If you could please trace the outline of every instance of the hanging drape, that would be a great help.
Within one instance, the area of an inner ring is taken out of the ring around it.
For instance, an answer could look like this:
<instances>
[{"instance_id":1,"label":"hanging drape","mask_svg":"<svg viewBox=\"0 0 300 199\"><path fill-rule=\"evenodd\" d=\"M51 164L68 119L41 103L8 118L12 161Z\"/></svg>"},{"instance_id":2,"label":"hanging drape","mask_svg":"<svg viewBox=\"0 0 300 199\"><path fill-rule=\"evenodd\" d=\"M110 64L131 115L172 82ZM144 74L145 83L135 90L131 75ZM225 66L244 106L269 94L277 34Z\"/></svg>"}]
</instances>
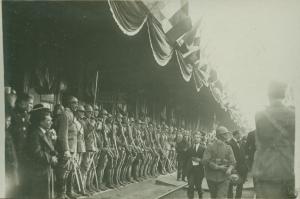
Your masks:
<instances>
[{"instance_id":1,"label":"hanging drape","mask_svg":"<svg viewBox=\"0 0 300 199\"><path fill-rule=\"evenodd\" d=\"M128 1L112 0L108 0L111 12L115 21L124 34L131 36L136 35L143 27L146 22L148 33L150 46L154 57L157 63L161 66L166 66L175 52L177 60L183 79L187 81L193 80L197 91L199 92L203 85L209 88L214 98L221 106L225 110L230 110L227 104L223 102L229 99L224 99L223 89L216 86L215 83L218 79L216 71L208 69L210 67L200 59L200 49L199 52L199 56L186 56L192 49L191 47L199 47L200 43L195 37L197 29L200 23L199 21L191 28L187 7L188 9L188 0L168 0L164 1L158 0L134 0ZM236 114L231 112L230 116L234 116Z\"/></svg>"},{"instance_id":2,"label":"hanging drape","mask_svg":"<svg viewBox=\"0 0 300 199\"><path fill-rule=\"evenodd\" d=\"M171 35L173 37L179 35L181 30L178 26L182 23L181 16L186 21L186 16L183 17L185 11L184 9L178 8L178 11L174 9L172 11L175 17L166 18L170 13L164 13L166 16L163 16L162 11L158 10L158 8L166 8L166 2L154 1L149 1L145 2L139 1L130 1L108 0L113 17L121 30L127 35L132 36L136 35L141 29L146 21L147 23L148 32L150 44L154 57L156 61L160 66L164 66L168 64L172 57L175 50L174 45L166 35ZM181 56L179 51L176 52L178 59L179 63L181 72L183 77L185 81L190 81L191 77L192 69L191 65L184 64ZM168 2L173 4L171 5L176 5L176 0ZM155 17L151 14L155 13ZM179 23L175 23L176 19ZM168 30L168 34L164 32ZM185 24L184 28L187 28ZM186 3L184 5L186 8Z\"/></svg>"},{"instance_id":3,"label":"hanging drape","mask_svg":"<svg viewBox=\"0 0 300 199\"><path fill-rule=\"evenodd\" d=\"M144 24L147 20L147 15L148 15L147 11L140 1L118 1L108 0L111 12L115 20L119 27L123 32L125 34L131 36L135 35L140 31Z\"/></svg>"},{"instance_id":4,"label":"hanging drape","mask_svg":"<svg viewBox=\"0 0 300 199\"><path fill-rule=\"evenodd\" d=\"M172 57L174 49L167 41L166 37L159 24L155 18L151 16L148 16L147 27L148 25L148 31L151 49L152 49L153 55L157 63L161 66L165 66L169 62Z\"/></svg>"}]
</instances>

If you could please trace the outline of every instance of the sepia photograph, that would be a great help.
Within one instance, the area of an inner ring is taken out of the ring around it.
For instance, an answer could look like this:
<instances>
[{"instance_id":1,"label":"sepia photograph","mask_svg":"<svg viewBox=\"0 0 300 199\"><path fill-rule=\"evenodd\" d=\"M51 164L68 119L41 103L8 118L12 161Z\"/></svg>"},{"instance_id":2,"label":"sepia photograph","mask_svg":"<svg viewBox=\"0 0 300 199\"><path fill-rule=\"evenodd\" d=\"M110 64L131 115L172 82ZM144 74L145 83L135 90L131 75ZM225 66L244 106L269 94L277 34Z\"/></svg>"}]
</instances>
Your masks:
<instances>
[{"instance_id":1,"label":"sepia photograph","mask_svg":"<svg viewBox=\"0 0 300 199\"><path fill-rule=\"evenodd\" d=\"M1 0L0 5L0 75L0 116L1 120L0 147L0 198L15 199L207 199L300 199L300 125L299 119L300 78L300 0L294 0L66 0Z\"/></svg>"}]
</instances>

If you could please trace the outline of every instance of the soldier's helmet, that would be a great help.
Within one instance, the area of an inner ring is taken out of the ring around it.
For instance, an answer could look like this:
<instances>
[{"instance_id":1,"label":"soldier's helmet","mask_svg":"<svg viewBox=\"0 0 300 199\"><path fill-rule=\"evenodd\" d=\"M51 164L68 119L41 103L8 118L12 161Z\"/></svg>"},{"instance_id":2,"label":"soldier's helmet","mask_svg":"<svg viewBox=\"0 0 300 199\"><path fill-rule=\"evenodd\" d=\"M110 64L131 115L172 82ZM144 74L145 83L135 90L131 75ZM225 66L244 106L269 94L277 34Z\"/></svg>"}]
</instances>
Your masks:
<instances>
[{"instance_id":1,"label":"soldier's helmet","mask_svg":"<svg viewBox=\"0 0 300 199\"><path fill-rule=\"evenodd\" d=\"M84 112L85 110L84 106L82 105L78 105L77 111L80 112Z\"/></svg>"},{"instance_id":2,"label":"soldier's helmet","mask_svg":"<svg viewBox=\"0 0 300 199\"><path fill-rule=\"evenodd\" d=\"M107 110L103 109L101 111L101 116L108 116L108 114Z\"/></svg>"},{"instance_id":3,"label":"soldier's helmet","mask_svg":"<svg viewBox=\"0 0 300 199\"><path fill-rule=\"evenodd\" d=\"M133 117L130 117L129 120L130 122L134 122L135 121Z\"/></svg>"},{"instance_id":4,"label":"soldier's helmet","mask_svg":"<svg viewBox=\"0 0 300 199\"><path fill-rule=\"evenodd\" d=\"M94 111L99 111L99 106L98 105L94 105L93 109L94 107Z\"/></svg>"},{"instance_id":5,"label":"soldier's helmet","mask_svg":"<svg viewBox=\"0 0 300 199\"><path fill-rule=\"evenodd\" d=\"M88 105L84 105L86 106L84 107L86 112L92 112L93 111L93 107L91 105L87 104Z\"/></svg>"}]
</instances>

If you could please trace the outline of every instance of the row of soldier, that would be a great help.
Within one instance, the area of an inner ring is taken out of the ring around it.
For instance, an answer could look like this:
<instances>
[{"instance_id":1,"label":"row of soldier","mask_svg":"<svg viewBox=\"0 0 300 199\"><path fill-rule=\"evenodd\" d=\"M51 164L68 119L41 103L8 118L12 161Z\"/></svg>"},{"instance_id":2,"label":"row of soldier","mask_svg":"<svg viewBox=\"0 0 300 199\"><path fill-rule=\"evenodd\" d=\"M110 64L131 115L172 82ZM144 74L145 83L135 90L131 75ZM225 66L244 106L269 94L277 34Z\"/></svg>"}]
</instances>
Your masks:
<instances>
[{"instance_id":1,"label":"row of soldier","mask_svg":"<svg viewBox=\"0 0 300 199\"><path fill-rule=\"evenodd\" d=\"M122 185L143 180L148 177L169 173L175 171L176 167L175 136L179 130L165 125L157 125L148 118L141 120L129 118L120 114L112 115L102 108L100 112L98 107L87 104L81 105L76 97L70 96L63 97L62 105L56 105L52 114L49 108L43 104L33 105L33 97L27 94L18 96L15 107L9 98L7 102L6 119L6 138L7 182L11 182L9 187L8 196L15 194L24 198L75 198L81 195L90 195L103 190L117 188Z\"/></svg>"}]
</instances>

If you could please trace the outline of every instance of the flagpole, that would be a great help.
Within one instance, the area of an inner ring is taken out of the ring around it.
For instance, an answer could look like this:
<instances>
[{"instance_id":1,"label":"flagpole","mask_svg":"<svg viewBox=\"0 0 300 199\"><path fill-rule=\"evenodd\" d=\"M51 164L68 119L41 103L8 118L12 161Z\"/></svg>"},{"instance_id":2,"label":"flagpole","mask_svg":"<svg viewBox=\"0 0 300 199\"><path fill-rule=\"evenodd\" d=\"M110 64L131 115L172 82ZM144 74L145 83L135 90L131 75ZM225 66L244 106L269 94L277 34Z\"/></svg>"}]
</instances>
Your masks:
<instances>
[{"instance_id":1,"label":"flagpole","mask_svg":"<svg viewBox=\"0 0 300 199\"><path fill-rule=\"evenodd\" d=\"M95 82L96 80L95 85L94 99L94 100L93 103L95 107L97 95L98 85L99 72L97 70L96 77Z\"/></svg>"}]
</instances>

